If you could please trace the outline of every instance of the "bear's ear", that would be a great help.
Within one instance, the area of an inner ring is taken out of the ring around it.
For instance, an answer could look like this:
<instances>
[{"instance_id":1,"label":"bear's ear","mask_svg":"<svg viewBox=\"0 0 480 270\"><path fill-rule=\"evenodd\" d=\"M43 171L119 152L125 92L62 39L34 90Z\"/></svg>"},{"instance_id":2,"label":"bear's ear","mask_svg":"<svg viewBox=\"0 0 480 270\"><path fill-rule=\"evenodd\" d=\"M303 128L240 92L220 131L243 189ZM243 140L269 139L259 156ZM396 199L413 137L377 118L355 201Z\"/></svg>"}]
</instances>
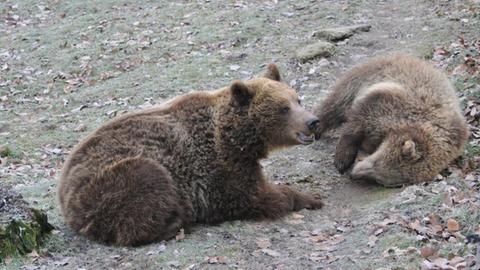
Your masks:
<instances>
[{"instance_id":1,"label":"bear's ear","mask_svg":"<svg viewBox=\"0 0 480 270\"><path fill-rule=\"evenodd\" d=\"M272 63L267 66L267 71L264 73L263 77L273 80L278 81L282 80L278 69L276 65Z\"/></svg>"},{"instance_id":2,"label":"bear's ear","mask_svg":"<svg viewBox=\"0 0 480 270\"><path fill-rule=\"evenodd\" d=\"M233 100L234 100L241 106L245 106L249 105L252 98L253 98L253 94L249 89L243 82L239 81L235 81L231 84L230 88Z\"/></svg>"},{"instance_id":3,"label":"bear's ear","mask_svg":"<svg viewBox=\"0 0 480 270\"><path fill-rule=\"evenodd\" d=\"M406 157L413 160L418 160L421 156L417 149L416 143L412 140L408 140L406 141L405 141L402 147L402 154Z\"/></svg>"}]
</instances>

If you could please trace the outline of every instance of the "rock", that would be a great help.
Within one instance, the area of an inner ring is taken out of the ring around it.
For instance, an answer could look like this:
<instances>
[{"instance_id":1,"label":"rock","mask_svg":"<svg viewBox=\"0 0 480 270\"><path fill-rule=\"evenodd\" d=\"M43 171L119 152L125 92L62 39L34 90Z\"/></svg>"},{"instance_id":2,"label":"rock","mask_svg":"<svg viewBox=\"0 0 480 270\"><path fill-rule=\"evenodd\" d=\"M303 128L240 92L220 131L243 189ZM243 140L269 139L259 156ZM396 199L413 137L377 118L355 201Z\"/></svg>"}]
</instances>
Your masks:
<instances>
[{"instance_id":1,"label":"rock","mask_svg":"<svg viewBox=\"0 0 480 270\"><path fill-rule=\"evenodd\" d=\"M359 32L366 32L370 30L372 26L368 25L355 25L351 26L343 27L332 28L328 28L322 29L314 33L314 37L322 38L331 41L338 41L343 40Z\"/></svg>"},{"instance_id":2,"label":"rock","mask_svg":"<svg viewBox=\"0 0 480 270\"><path fill-rule=\"evenodd\" d=\"M328 57L332 56L335 52L335 45L329 42L322 41L318 41L318 42L306 46L297 50L296 55L297 59L302 62L302 63L314 58L319 57Z\"/></svg>"},{"instance_id":3,"label":"rock","mask_svg":"<svg viewBox=\"0 0 480 270\"><path fill-rule=\"evenodd\" d=\"M6 258L21 255L26 255L40 248L46 237L54 227L48 221L46 214L39 210L28 207L27 203L17 194L15 194L4 187L0 186L0 201L4 202L1 209L0 222L0 265Z\"/></svg>"}]
</instances>

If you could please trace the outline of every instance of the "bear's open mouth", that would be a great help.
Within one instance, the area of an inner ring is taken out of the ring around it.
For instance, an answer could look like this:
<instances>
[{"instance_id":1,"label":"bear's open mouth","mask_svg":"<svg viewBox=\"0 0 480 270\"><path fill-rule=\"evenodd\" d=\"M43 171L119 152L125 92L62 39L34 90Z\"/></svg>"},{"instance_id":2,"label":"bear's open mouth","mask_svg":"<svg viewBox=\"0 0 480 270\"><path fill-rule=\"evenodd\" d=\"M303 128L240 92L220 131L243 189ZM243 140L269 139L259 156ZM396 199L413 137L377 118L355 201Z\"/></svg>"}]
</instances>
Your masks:
<instances>
[{"instance_id":1,"label":"bear's open mouth","mask_svg":"<svg viewBox=\"0 0 480 270\"><path fill-rule=\"evenodd\" d=\"M308 136L300 132L298 132L297 135L297 139L300 143L305 145L310 144L314 141L316 135L312 134Z\"/></svg>"}]
</instances>

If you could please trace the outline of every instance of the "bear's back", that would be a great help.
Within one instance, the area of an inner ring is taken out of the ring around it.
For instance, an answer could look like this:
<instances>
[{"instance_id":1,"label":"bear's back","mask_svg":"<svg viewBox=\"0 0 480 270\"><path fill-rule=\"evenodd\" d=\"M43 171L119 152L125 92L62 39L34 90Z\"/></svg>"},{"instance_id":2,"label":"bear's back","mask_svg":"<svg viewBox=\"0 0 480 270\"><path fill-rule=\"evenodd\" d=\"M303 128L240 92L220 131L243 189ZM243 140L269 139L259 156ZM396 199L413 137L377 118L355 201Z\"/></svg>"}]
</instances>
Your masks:
<instances>
[{"instance_id":1,"label":"bear's back","mask_svg":"<svg viewBox=\"0 0 480 270\"><path fill-rule=\"evenodd\" d=\"M385 70L385 78L401 84L407 91L408 96L414 101L420 102L423 106L442 107L449 111L453 111L460 113L459 103L455 91L446 75L435 68L425 61L409 56L400 54L392 56L389 60L389 64Z\"/></svg>"}]
</instances>

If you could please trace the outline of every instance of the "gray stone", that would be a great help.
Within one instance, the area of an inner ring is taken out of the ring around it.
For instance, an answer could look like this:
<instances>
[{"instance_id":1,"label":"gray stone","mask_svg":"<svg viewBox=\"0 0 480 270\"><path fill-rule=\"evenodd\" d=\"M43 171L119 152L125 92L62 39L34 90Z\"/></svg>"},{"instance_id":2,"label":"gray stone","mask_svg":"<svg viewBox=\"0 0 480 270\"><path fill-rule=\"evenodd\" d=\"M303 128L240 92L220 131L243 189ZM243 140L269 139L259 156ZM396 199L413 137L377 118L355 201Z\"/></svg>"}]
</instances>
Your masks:
<instances>
[{"instance_id":1,"label":"gray stone","mask_svg":"<svg viewBox=\"0 0 480 270\"><path fill-rule=\"evenodd\" d=\"M332 28L328 28L322 29L314 33L314 37L321 38L331 41L338 41L343 40L359 32L365 32L370 31L371 27L370 25L355 25L351 26Z\"/></svg>"},{"instance_id":2,"label":"gray stone","mask_svg":"<svg viewBox=\"0 0 480 270\"><path fill-rule=\"evenodd\" d=\"M311 59L318 57L328 57L332 56L335 52L335 45L329 42L323 41L318 41L318 42L311 44L297 50L296 55L297 59L301 61L301 62L305 62Z\"/></svg>"}]
</instances>

